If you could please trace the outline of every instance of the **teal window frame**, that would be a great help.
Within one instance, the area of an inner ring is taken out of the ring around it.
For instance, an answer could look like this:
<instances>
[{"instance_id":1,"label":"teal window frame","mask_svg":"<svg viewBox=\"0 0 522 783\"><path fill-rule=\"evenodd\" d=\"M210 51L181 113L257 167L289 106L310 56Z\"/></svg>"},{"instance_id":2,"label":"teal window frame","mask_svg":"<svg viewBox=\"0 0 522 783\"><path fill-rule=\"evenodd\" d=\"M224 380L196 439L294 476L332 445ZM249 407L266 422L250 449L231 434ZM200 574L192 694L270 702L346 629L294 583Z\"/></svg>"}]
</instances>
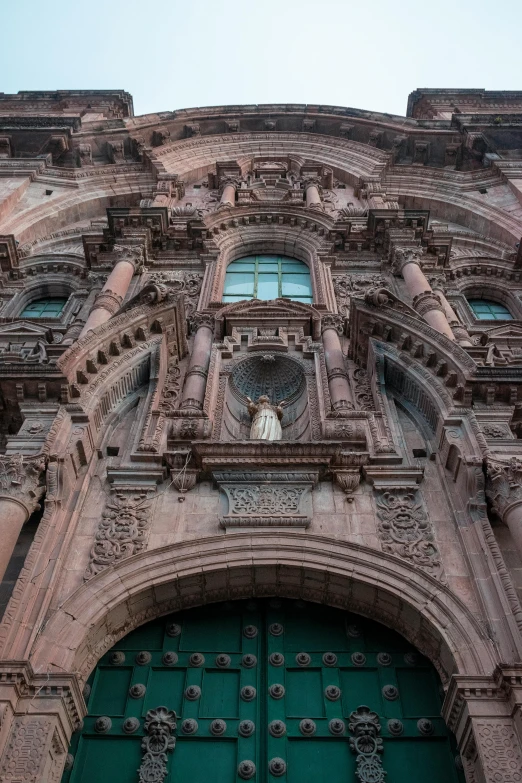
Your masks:
<instances>
[{"instance_id":1,"label":"teal window frame","mask_svg":"<svg viewBox=\"0 0 522 783\"><path fill-rule=\"evenodd\" d=\"M21 318L33 318L37 319L48 318L58 318L62 313L67 301L67 297L48 297L34 300L26 305L20 315ZM57 305L61 305L59 309L57 309Z\"/></svg>"},{"instance_id":2,"label":"teal window frame","mask_svg":"<svg viewBox=\"0 0 522 783\"><path fill-rule=\"evenodd\" d=\"M489 321L494 320L501 321L514 320L513 316L505 305L499 303L492 300L484 299L472 299L467 300L470 307L475 318L480 321L487 320Z\"/></svg>"},{"instance_id":3,"label":"teal window frame","mask_svg":"<svg viewBox=\"0 0 522 783\"><path fill-rule=\"evenodd\" d=\"M307 265L298 259L282 256L261 255L241 258L230 263L226 271L222 302L229 303L258 298L265 301L275 298L286 298L292 301L298 301L309 304L313 304L313 295L310 271ZM306 276L309 294L297 295L289 295L283 292L284 285L292 282L303 285L303 276ZM277 276L277 295L264 298L260 293L260 288L265 284L276 283L274 276ZM240 286L243 281L243 292L240 288L238 293L229 293L230 288L233 284ZM240 276L245 278L242 282Z\"/></svg>"}]
</instances>

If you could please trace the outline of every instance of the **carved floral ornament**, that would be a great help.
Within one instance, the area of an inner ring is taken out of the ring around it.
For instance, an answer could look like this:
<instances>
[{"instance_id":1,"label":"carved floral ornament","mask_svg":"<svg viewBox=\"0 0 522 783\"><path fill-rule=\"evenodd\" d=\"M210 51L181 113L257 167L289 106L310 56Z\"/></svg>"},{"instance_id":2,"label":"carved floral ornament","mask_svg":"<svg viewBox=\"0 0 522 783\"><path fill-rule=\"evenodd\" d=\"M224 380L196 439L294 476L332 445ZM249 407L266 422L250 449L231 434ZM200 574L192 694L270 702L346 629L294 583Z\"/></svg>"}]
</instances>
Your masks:
<instances>
[{"instance_id":1,"label":"carved floral ornament","mask_svg":"<svg viewBox=\"0 0 522 783\"><path fill-rule=\"evenodd\" d=\"M379 532L384 551L411 561L415 565L429 572L435 577L445 581L443 574L443 568L439 551L434 539L433 528L422 503L416 498L418 490L413 487L388 487L376 489L377 495L377 513L379 521Z\"/></svg>"},{"instance_id":2,"label":"carved floral ornament","mask_svg":"<svg viewBox=\"0 0 522 783\"><path fill-rule=\"evenodd\" d=\"M89 561L84 578L87 580L109 566L114 564L143 550L145 545L151 521L150 508L150 501L144 492L120 492L108 499L95 535L95 542L91 548Z\"/></svg>"}]
</instances>

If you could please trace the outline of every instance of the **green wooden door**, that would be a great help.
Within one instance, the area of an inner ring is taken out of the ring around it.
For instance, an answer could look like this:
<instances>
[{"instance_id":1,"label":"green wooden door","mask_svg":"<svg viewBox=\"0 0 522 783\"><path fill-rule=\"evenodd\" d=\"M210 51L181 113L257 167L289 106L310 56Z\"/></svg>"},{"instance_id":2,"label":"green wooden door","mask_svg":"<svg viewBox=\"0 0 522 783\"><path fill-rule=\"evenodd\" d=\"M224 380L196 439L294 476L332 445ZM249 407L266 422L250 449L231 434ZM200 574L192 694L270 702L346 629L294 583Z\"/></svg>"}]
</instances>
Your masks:
<instances>
[{"instance_id":1,"label":"green wooden door","mask_svg":"<svg viewBox=\"0 0 522 783\"><path fill-rule=\"evenodd\" d=\"M374 622L341 611L298 601L274 599L211 605L156 620L129 634L101 659L87 685L89 714L81 731L74 736L63 783L237 783L246 780L292 783L381 783L403 783L457 783L463 779L456 766L452 740L441 717L440 684L435 669L399 635ZM153 719L159 706L176 713L167 732L171 739L143 762L155 730Z\"/></svg>"}]
</instances>

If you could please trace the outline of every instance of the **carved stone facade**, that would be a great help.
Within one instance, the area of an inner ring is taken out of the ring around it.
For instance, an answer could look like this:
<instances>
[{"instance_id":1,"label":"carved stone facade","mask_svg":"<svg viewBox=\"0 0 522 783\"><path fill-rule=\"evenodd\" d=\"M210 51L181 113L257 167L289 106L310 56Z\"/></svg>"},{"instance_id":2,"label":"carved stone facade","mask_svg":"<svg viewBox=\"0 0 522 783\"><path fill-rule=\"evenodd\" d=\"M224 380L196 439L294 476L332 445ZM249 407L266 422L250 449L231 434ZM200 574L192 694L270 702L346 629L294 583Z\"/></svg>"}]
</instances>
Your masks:
<instances>
[{"instance_id":1,"label":"carved stone facade","mask_svg":"<svg viewBox=\"0 0 522 783\"><path fill-rule=\"evenodd\" d=\"M0 263L0 555L2 615L0 626L0 777L10 783L57 781L68 764L69 740L86 714L82 686L102 655L127 633L155 617L207 603L257 596L302 598L368 616L399 631L435 665L445 691L444 717L455 738L468 783L512 783L522 779L522 433L522 102L520 93L420 90L410 96L407 119L328 106L215 107L134 117L130 95L120 91L0 94ZM262 255L299 261L311 298L285 287L284 272L274 299L234 298L225 288L229 263ZM345 735L360 780L385 780L381 732L399 735L400 727L364 705L330 724L329 735ZM177 731L177 715L153 702L144 719L139 780L163 782ZM282 405L281 440L252 439L247 401L263 395ZM241 779L255 779L257 766L246 755L237 768ZM286 761L274 754L271 774L284 776Z\"/></svg>"}]
</instances>

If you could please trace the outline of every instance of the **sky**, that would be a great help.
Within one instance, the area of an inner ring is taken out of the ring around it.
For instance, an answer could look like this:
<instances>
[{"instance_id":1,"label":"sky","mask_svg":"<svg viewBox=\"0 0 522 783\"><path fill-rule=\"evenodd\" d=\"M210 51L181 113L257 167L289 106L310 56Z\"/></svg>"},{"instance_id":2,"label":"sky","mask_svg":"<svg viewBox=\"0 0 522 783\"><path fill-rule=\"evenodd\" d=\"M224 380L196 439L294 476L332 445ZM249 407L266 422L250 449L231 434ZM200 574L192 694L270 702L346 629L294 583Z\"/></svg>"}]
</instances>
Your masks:
<instances>
[{"instance_id":1,"label":"sky","mask_svg":"<svg viewBox=\"0 0 522 783\"><path fill-rule=\"evenodd\" d=\"M418 87L522 90L522 0L372 0L167 0L90 0L86 3L49 0L4 0L2 12L2 45L0 49L0 92L13 93L24 90L124 89L133 95L135 114L226 104L289 103L327 104L405 115L408 94Z\"/></svg>"}]
</instances>

